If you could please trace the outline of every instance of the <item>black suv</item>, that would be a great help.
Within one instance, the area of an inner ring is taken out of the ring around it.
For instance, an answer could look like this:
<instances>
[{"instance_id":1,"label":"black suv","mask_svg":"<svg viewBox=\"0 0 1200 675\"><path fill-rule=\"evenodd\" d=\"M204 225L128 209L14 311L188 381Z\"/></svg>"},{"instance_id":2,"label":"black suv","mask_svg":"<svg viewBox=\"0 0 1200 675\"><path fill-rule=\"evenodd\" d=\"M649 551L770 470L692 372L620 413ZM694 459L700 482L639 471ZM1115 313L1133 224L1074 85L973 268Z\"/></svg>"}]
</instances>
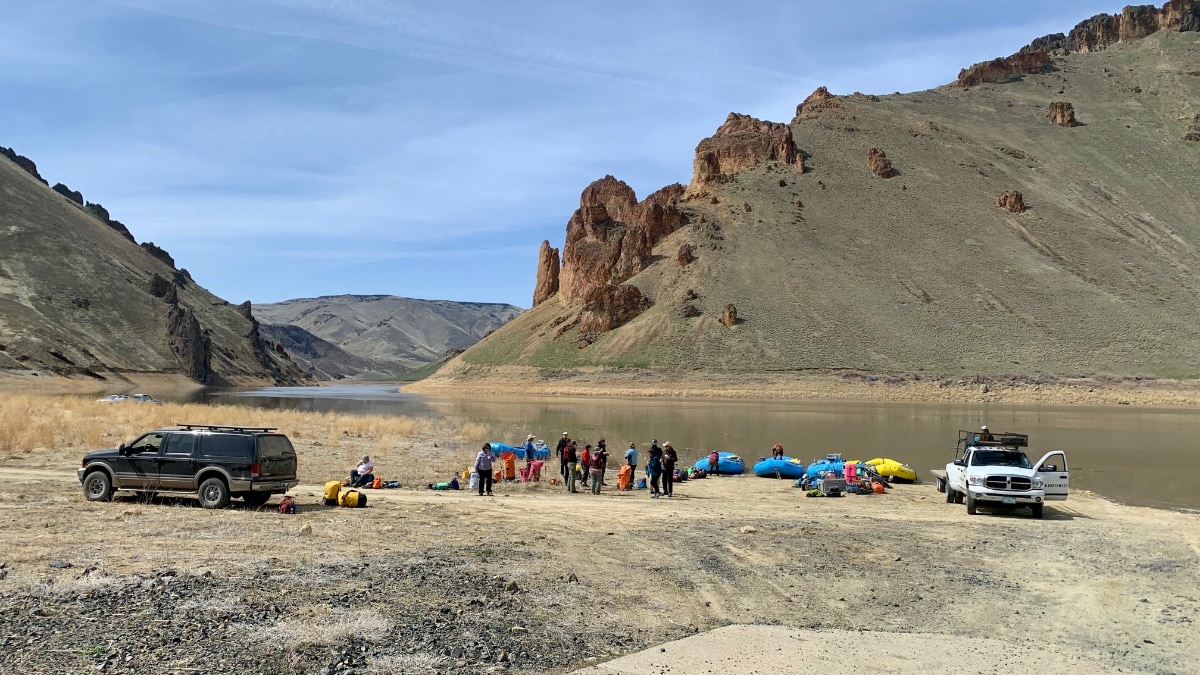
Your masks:
<instances>
[{"instance_id":1,"label":"black suv","mask_svg":"<svg viewBox=\"0 0 1200 675\"><path fill-rule=\"evenodd\" d=\"M77 472L86 498L92 501L112 500L115 491L123 489L144 493L173 492L195 493L204 508L222 508L228 505L232 497L239 497L249 506L262 506L275 494L281 494L296 485L297 456L288 438L273 428L180 424L176 428L150 431L129 444L122 443L118 448L92 452L85 455Z\"/></svg>"}]
</instances>

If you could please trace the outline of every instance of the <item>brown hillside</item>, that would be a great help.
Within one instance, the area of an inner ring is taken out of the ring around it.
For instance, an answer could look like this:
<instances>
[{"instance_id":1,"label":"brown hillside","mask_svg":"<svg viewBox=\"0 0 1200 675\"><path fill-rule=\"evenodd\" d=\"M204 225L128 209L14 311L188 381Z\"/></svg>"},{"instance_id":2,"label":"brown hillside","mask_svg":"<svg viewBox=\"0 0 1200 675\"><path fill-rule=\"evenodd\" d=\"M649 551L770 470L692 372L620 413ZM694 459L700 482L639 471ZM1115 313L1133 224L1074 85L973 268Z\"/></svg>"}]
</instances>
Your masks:
<instances>
[{"instance_id":1,"label":"brown hillside","mask_svg":"<svg viewBox=\"0 0 1200 675\"><path fill-rule=\"evenodd\" d=\"M590 187L569 227L561 272L566 290L588 287L588 295L559 291L466 352L441 372L442 377L479 373L507 364L537 367L630 366L682 370L758 371L850 368L884 372L1112 374L1194 377L1200 374L1200 144L1186 139L1200 111L1200 34L1184 31L1200 13L1196 2L1173 2L1163 30L1086 40L1087 32L1072 31L1075 42L1042 38L1045 61L1032 72L1005 72L1001 83L957 84L905 95L833 97L818 90L789 123L797 160L778 144L777 125L738 122L747 142L707 139L698 147L697 176L684 194L660 207L683 215L674 229L654 231L627 195L616 210L592 194L621 192L611 177ZM616 312L606 332L580 330L608 308ZM1062 126L1055 104L1069 103L1077 126ZM609 260L635 273L623 279L597 260ZM580 255L589 250L606 252L607 258ZM713 174L718 163L736 170Z\"/></svg>"},{"instance_id":2,"label":"brown hillside","mask_svg":"<svg viewBox=\"0 0 1200 675\"><path fill-rule=\"evenodd\" d=\"M84 202L82 196L61 184L48 188L30 161L9 151L0 160L0 371L90 376L98 380L119 379L125 374L156 373L176 374L204 384L229 384L259 382L294 383L308 380L287 358L262 339L246 305L238 307L216 297L197 284L185 270L176 270L168 253L151 243L137 244L122 223L111 220L103 206Z\"/></svg>"}]
</instances>

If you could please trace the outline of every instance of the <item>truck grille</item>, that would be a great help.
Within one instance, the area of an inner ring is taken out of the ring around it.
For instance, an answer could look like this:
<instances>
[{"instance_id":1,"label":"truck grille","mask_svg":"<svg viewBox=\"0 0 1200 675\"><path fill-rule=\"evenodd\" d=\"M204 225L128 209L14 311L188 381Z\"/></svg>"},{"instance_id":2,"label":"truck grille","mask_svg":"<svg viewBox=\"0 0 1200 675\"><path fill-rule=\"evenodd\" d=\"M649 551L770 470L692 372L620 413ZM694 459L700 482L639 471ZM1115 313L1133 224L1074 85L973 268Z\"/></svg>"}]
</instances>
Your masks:
<instances>
[{"instance_id":1,"label":"truck grille","mask_svg":"<svg viewBox=\"0 0 1200 675\"><path fill-rule=\"evenodd\" d=\"M1031 478L1022 476L996 475L988 475L985 480L985 487L994 490L1002 490L1027 491L1031 489Z\"/></svg>"}]
</instances>

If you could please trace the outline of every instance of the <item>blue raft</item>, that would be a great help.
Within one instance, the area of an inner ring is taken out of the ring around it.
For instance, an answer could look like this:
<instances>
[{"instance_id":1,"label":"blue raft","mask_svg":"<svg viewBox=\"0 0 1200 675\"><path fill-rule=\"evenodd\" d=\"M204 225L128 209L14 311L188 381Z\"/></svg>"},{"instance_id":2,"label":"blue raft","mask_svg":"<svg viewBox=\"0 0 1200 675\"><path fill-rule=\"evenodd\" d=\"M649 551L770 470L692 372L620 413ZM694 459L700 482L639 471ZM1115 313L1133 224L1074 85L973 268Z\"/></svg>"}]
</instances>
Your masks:
<instances>
[{"instance_id":1,"label":"blue raft","mask_svg":"<svg viewBox=\"0 0 1200 675\"><path fill-rule=\"evenodd\" d=\"M500 442L491 441L490 443L494 455L498 457L505 452L514 452L516 459L525 460L526 453L523 446L513 446ZM545 460L549 458L550 454L550 449L544 446L540 448L535 448L533 460Z\"/></svg>"},{"instance_id":2,"label":"blue raft","mask_svg":"<svg viewBox=\"0 0 1200 675\"><path fill-rule=\"evenodd\" d=\"M803 477L805 473L805 467L801 461L791 457L785 456L781 459L765 458L760 458L753 468L754 475L761 477L795 479Z\"/></svg>"},{"instance_id":3,"label":"blue raft","mask_svg":"<svg viewBox=\"0 0 1200 675\"><path fill-rule=\"evenodd\" d=\"M818 478L821 472L832 472L840 476L844 469L845 461L840 454L831 454L823 458L814 460L807 469L806 473L809 477L814 479Z\"/></svg>"},{"instance_id":4,"label":"blue raft","mask_svg":"<svg viewBox=\"0 0 1200 675\"><path fill-rule=\"evenodd\" d=\"M743 473L745 469L745 463L737 454L730 452L719 452L718 475L739 475ZM695 464L695 468L708 470L709 465L707 455L697 460Z\"/></svg>"}]
</instances>

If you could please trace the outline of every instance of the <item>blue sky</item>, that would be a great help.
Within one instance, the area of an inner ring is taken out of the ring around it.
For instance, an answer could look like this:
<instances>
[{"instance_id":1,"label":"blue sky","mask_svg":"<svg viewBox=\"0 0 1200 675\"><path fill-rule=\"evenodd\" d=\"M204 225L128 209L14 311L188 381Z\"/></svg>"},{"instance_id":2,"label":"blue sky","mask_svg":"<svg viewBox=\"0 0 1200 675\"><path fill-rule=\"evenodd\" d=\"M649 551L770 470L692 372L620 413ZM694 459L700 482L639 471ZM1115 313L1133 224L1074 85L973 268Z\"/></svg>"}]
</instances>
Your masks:
<instances>
[{"instance_id":1,"label":"blue sky","mask_svg":"<svg viewBox=\"0 0 1200 675\"><path fill-rule=\"evenodd\" d=\"M351 0L43 0L7 6L0 34L0 143L32 158L50 183L62 182L103 204L140 240L160 244L203 285L227 300L265 302L346 292L530 305L539 242L559 246L582 188L608 173L625 180L642 196L670 183L689 181L694 147L734 111L778 121L791 120L796 104L821 84L835 93L913 91L944 84L970 63L1012 53L1038 35L1064 31L1093 14L1121 9L1116 0L1017 0L998 4L960 0L763 2L527 2Z\"/></svg>"}]
</instances>

